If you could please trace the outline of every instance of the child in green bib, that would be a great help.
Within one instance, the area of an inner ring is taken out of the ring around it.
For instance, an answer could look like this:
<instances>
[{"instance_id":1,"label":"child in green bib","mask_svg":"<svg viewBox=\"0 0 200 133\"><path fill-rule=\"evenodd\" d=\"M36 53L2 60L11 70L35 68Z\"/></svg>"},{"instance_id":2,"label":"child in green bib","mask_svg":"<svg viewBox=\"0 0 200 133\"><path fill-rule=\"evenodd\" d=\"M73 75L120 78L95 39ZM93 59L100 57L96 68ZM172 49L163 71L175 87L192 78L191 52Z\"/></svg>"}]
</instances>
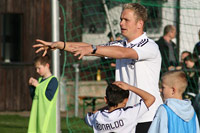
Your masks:
<instances>
[{"instance_id":1,"label":"child in green bib","mask_svg":"<svg viewBox=\"0 0 200 133\"><path fill-rule=\"evenodd\" d=\"M36 71L40 76L38 80L32 77L29 80L30 90L31 96L33 99L28 128L28 133L55 133L56 131L56 103L58 91L58 82L55 76L53 76L50 70L50 66L51 62L50 58L47 54L46 56L38 56L34 59L34 63L36 70Z\"/></svg>"}]
</instances>

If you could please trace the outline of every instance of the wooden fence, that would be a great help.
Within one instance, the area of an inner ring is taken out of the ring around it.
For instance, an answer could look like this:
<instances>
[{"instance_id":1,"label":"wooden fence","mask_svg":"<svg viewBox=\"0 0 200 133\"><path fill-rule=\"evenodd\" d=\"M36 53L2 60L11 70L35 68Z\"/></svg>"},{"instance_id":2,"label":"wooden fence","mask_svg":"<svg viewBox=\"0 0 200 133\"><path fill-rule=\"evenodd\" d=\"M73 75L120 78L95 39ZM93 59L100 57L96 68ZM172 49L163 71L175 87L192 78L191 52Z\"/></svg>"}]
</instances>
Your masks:
<instances>
[{"instance_id":1,"label":"wooden fence","mask_svg":"<svg viewBox=\"0 0 200 133\"><path fill-rule=\"evenodd\" d=\"M36 74L35 69L32 64L25 64L19 63L21 64L16 64L2 63L4 64L0 64L0 111L19 111L30 110L32 102L29 91L28 85L28 81L31 76L37 77L36 76Z\"/></svg>"}]
</instances>

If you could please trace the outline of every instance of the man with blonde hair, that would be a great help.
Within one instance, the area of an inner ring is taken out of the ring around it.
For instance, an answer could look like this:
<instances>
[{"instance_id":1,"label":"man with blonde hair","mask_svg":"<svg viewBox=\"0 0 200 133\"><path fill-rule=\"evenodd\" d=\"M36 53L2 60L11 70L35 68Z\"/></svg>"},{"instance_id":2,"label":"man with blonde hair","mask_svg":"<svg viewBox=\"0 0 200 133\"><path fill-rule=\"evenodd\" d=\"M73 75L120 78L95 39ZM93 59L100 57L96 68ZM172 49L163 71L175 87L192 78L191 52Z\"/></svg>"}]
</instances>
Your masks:
<instances>
[{"instance_id":1,"label":"man with blonde hair","mask_svg":"<svg viewBox=\"0 0 200 133\"><path fill-rule=\"evenodd\" d=\"M193 107L190 100L183 100L182 96L187 86L187 79L185 73L182 71L171 71L164 73L161 79L162 79L162 93L164 100L164 104L159 107L155 117L148 132L151 133L199 133L199 125L197 117Z\"/></svg>"},{"instance_id":2,"label":"man with blonde hair","mask_svg":"<svg viewBox=\"0 0 200 133\"><path fill-rule=\"evenodd\" d=\"M75 56L79 56L79 60L84 56L103 56L117 59L116 60L116 64L115 81L122 81L128 84L142 89L153 95L156 99L153 105L149 109L138 121L139 123L136 128L136 133L146 133L152 121L157 109L162 102L160 95L158 84L161 64L161 58L159 49L157 45L153 40L149 39L144 31L143 31L145 23L147 20L147 11L145 7L137 3L127 3L129 4L124 4L120 19L121 19L120 25L121 29L121 34L126 38L123 40L111 42L106 44L98 46L86 43L80 42L48 42L41 40L37 40L40 44L33 45L40 48L36 52L44 50L45 55L49 47L54 48L63 49L70 52L74 53ZM134 93L130 91L129 98L126 106L132 106L139 102L142 99Z\"/></svg>"}]
</instances>

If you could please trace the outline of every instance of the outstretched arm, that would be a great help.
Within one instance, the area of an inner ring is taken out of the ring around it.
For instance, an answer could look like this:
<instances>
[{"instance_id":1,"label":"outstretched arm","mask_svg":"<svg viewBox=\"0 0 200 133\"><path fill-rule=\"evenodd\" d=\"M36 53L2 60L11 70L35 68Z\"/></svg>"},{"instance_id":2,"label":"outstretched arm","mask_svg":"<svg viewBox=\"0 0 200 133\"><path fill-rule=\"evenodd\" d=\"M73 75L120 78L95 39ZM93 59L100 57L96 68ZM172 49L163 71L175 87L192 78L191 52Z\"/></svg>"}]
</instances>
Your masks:
<instances>
[{"instance_id":1,"label":"outstretched arm","mask_svg":"<svg viewBox=\"0 0 200 133\"><path fill-rule=\"evenodd\" d=\"M43 55L44 57L49 49L55 50L53 49L62 49L66 51L71 52L73 51L73 47L84 46L89 46L91 45L86 43L80 42L65 42L65 43L61 41L53 42L48 42L43 40L37 39L36 40L37 44L33 45L34 48L39 48L36 50L36 54L37 53L41 51L44 51Z\"/></svg>"},{"instance_id":2,"label":"outstretched arm","mask_svg":"<svg viewBox=\"0 0 200 133\"><path fill-rule=\"evenodd\" d=\"M145 103L147 107L149 107L154 103L155 99L155 97L149 93L145 91L135 87L127 84L127 83L119 81L117 81L112 84L115 84L121 88L125 90L129 90L140 96L144 101L144 103Z\"/></svg>"},{"instance_id":3,"label":"outstretched arm","mask_svg":"<svg viewBox=\"0 0 200 133\"><path fill-rule=\"evenodd\" d=\"M128 58L131 59L138 59L138 55L136 51L134 49L121 47L119 46L97 46L97 49L95 54L93 55L98 56L102 56L118 59ZM93 51L91 46L82 46L84 47L79 46L78 47L74 47L72 50L72 51L76 57L77 56L79 55L79 59L80 59L84 56L87 55L91 55L90 53Z\"/></svg>"},{"instance_id":4,"label":"outstretched arm","mask_svg":"<svg viewBox=\"0 0 200 133\"><path fill-rule=\"evenodd\" d=\"M90 54L93 52L93 48L92 48L91 44L80 42L65 42L65 43L60 41L56 42L48 42L41 40L37 39L36 41L40 43L33 45L34 48L40 48L35 52L37 53L41 51L44 51L43 56L46 55L48 49L62 49L66 51L74 53L74 56L79 56L78 60L83 58L83 56L104 56L117 59L127 58L134 59L138 59L138 55L136 51L134 49L121 47L119 46L97 46L97 49L95 54Z\"/></svg>"}]
</instances>

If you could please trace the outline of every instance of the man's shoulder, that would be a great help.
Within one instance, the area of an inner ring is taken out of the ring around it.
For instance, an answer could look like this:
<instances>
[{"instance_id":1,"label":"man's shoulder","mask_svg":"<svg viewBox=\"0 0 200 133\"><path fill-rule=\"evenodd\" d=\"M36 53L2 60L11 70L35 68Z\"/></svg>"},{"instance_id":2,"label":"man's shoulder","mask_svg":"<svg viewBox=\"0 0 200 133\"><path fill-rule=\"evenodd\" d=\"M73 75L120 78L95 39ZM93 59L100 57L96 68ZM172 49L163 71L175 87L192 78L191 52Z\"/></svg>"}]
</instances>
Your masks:
<instances>
[{"instance_id":1,"label":"man's shoulder","mask_svg":"<svg viewBox=\"0 0 200 133\"><path fill-rule=\"evenodd\" d=\"M130 48L138 47L142 47L145 46L143 47L147 46L150 47L148 46L155 47L153 46L157 47L157 45L154 40L151 39L147 37L146 38L142 38L137 40L137 41L130 42L129 45Z\"/></svg>"},{"instance_id":2,"label":"man's shoulder","mask_svg":"<svg viewBox=\"0 0 200 133\"><path fill-rule=\"evenodd\" d=\"M141 39L140 41L132 43L130 43L130 46L131 48L136 47L143 47L145 45L149 43L149 39L147 38L143 38L145 39Z\"/></svg>"},{"instance_id":3,"label":"man's shoulder","mask_svg":"<svg viewBox=\"0 0 200 133\"><path fill-rule=\"evenodd\" d=\"M115 40L117 41L112 41L105 44L100 44L100 46L122 46L126 45L126 40Z\"/></svg>"},{"instance_id":4,"label":"man's shoulder","mask_svg":"<svg viewBox=\"0 0 200 133\"><path fill-rule=\"evenodd\" d=\"M155 41L158 45L162 44L164 42L164 38L162 37L159 38L159 39Z\"/></svg>"},{"instance_id":5,"label":"man's shoulder","mask_svg":"<svg viewBox=\"0 0 200 133\"><path fill-rule=\"evenodd\" d=\"M196 43L195 46L200 47L200 41Z\"/></svg>"},{"instance_id":6,"label":"man's shoulder","mask_svg":"<svg viewBox=\"0 0 200 133\"><path fill-rule=\"evenodd\" d=\"M158 107L156 114L159 116L162 116L166 114L167 114L165 107L166 106L168 105L162 104Z\"/></svg>"}]
</instances>

